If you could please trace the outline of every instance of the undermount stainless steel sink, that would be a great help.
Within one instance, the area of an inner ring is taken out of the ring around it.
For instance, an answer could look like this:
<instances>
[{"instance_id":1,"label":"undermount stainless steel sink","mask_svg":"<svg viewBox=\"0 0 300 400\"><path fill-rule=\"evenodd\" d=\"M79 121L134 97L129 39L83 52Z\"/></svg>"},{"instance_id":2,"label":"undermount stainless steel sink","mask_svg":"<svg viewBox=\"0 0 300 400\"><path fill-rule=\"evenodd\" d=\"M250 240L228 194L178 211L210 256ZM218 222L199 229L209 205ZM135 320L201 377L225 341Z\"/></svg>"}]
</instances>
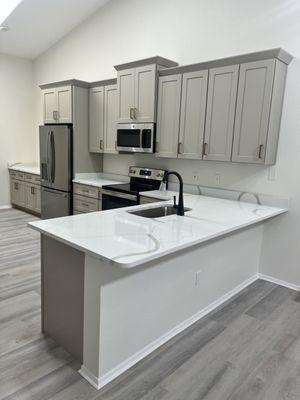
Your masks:
<instances>
[{"instance_id":1,"label":"undermount stainless steel sink","mask_svg":"<svg viewBox=\"0 0 300 400\"><path fill-rule=\"evenodd\" d=\"M163 206L138 210L136 211L128 211L128 213L138 216L146 218L157 218L169 216L175 214L177 214L177 208L173 208L175 207L168 205L170 206ZM189 211L192 209L188 208L184 208L184 211Z\"/></svg>"}]
</instances>

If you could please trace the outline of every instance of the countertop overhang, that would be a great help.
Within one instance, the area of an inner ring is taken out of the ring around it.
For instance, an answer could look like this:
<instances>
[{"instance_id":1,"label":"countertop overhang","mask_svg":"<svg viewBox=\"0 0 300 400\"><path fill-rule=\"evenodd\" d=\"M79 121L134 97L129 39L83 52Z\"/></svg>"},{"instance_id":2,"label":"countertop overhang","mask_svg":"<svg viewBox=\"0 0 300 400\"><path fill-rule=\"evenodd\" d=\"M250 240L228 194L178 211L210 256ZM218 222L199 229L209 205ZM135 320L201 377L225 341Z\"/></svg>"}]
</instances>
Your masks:
<instances>
[{"instance_id":1,"label":"countertop overhang","mask_svg":"<svg viewBox=\"0 0 300 400\"><path fill-rule=\"evenodd\" d=\"M172 201L155 203L137 206L78 215L29 223L30 227L44 234L90 255L123 268L133 268L159 258L193 246L201 244L271 218L288 211L287 208L268 206L197 195L186 194L184 198L185 206L192 209L183 217L175 215L153 219L144 218L127 213L137 209L157 207L159 205L172 204Z\"/></svg>"}]
</instances>

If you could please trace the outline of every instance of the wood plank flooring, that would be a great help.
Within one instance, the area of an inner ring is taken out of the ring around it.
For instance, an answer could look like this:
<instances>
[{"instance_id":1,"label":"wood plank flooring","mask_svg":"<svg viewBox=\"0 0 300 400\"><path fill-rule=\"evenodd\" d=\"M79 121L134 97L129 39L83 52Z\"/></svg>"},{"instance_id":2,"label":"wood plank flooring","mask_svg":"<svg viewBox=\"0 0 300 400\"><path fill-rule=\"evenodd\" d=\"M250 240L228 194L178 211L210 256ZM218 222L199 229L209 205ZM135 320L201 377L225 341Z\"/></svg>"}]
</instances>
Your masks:
<instances>
[{"instance_id":1,"label":"wood plank flooring","mask_svg":"<svg viewBox=\"0 0 300 400\"><path fill-rule=\"evenodd\" d=\"M79 366L69 355L49 338L44 338L40 332L40 252L39 235L25 225L36 218L16 210L0 211L0 400L203 400L275 400L300 399L300 297L297 292L262 281L257 281L229 302L173 339L100 391L96 391L76 372Z\"/></svg>"}]
</instances>

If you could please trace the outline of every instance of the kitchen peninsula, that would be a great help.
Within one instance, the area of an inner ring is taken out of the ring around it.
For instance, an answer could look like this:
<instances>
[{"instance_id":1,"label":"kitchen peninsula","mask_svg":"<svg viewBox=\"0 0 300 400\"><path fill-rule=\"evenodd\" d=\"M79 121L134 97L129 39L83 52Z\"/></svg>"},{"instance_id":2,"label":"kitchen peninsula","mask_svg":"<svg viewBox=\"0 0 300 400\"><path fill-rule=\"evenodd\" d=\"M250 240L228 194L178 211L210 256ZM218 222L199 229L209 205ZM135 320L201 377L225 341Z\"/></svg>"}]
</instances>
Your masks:
<instances>
[{"instance_id":1,"label":"kitchen peninsula","mask_svg":"<svg viewBox=\"0 0 300 400\"><path fill-rule=\"evenodd\" d=\"M184 196L184 206L191 209L182 216L172 215L160 218L146 218L134 215L132 211L168 204L163 202L34 222L29 225L42 233L42 297L43 331L51 336L82 363L80 373L95 387L99 389L174 336L218 306L258 278L260 251L263 232L263 221L287 212L287 207L263 205L189 194ZM159 192L152 192L153 197L157 197Z\"/></svg>"}]
</instances>

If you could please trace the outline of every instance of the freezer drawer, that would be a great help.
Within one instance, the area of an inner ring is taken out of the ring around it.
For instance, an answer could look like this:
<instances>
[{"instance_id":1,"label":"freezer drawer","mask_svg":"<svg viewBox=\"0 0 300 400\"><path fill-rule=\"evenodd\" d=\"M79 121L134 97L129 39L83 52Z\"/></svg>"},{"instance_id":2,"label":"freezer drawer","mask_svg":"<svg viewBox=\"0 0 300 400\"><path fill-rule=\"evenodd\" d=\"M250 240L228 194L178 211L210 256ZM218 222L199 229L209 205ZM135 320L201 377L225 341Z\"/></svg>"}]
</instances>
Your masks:
<instances>
[{"instance_id":1,"label":"freezer drawer","mask_svg":"<svg viewBox=\"0 0 300 400\"><path fill-rule=\"evenodd\" d=\"M42 219L47 219L60 217L67 216L72 214L72 193L63 192L43 187L42 186L41 197L41 215Z\"/></svg>"}]
</instances>

